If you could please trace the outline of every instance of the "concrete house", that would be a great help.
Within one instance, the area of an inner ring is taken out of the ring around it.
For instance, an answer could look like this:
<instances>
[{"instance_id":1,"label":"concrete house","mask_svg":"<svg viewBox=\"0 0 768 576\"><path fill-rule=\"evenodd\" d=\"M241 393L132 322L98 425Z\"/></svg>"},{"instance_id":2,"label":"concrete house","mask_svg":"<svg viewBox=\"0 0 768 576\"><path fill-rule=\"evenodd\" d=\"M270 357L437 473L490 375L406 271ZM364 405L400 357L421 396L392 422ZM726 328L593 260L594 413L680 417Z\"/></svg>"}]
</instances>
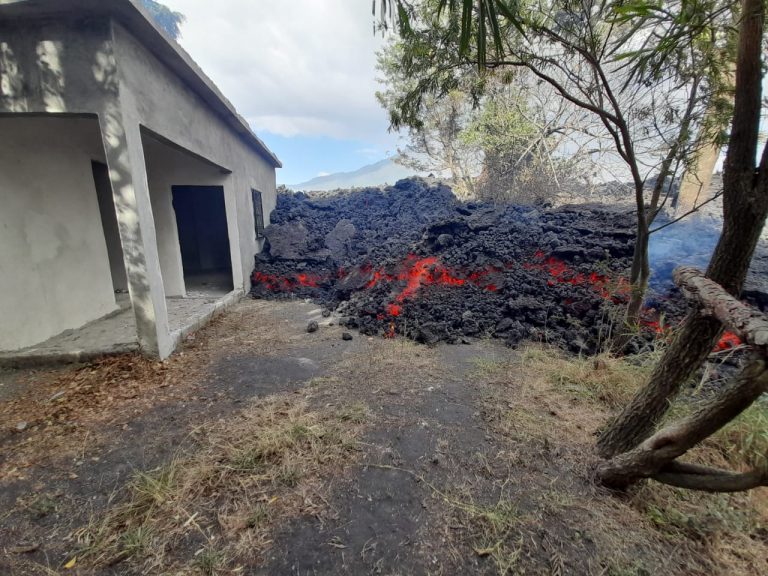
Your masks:
<instances>
[{"instance_id":1,"label":"concrete house","mask_svg":"<svg viewBox=\"0 0 768 576\"><path fill-rule=\"evenodd\" d=\"M282 165L215 86L180 47L156 26L137 0L0 0L0 353L22 352L63 333L76 343L78 328L105 320L101 346L131 345L163 359L172 352L182 336L216 308L247 291L254 257L261 247L263 226L275 204L275 169ZM128 340L112 342L112 328L130 332Z\"/></svg>"}]
</instances>

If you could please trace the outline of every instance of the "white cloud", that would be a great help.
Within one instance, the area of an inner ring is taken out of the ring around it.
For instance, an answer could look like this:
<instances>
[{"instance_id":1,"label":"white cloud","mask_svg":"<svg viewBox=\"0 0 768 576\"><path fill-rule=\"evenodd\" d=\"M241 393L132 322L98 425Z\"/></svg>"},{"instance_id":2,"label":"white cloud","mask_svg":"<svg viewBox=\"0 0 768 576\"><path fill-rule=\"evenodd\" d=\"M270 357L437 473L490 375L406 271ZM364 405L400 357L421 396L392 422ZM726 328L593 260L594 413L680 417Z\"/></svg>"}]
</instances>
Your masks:
<instances>
[{"instance_id":1,"label":"white cloud","mask_svg":"<svg viewBox=\"0 0 768 576\"><path fill-rule=\"evenodd\" d=\"M328 176L332 173L329 172L322 171L317 174L317 177L321 177Z\"/></svg>"},{"instance_id":2,"label":"white cloud","mask_svg":"<svg viewBox=\"0 0 768 576\"><path fill-rule=\"evenodd\" d=\"M382 44L382 37L374 35L370 1L363 0L227 0L212 4L209 0L163 0L168 6L185 14L187 20L182 29L181 44L257 130L266 130L283 135L320 135L369 141L385 147L394 141L394 136L386 133L387 117L376 101L374 94L378 87L375 68L375 52Z\"/></svg>"}]
</instances>

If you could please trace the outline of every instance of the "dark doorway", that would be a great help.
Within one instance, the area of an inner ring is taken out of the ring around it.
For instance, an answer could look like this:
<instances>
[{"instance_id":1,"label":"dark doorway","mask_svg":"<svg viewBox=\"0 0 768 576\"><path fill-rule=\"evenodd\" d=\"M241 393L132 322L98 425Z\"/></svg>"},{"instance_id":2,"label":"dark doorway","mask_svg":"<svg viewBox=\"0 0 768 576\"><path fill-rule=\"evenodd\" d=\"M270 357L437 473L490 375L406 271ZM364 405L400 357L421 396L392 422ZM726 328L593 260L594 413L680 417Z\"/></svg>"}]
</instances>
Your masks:
<instances>
[{"instance_id":1,"label":"dark doorway","mask_svg":"<svg viewBox=\"0 0 768 576\"><path fill-rule=\"evenodd\" d=\"M223 186L172 186L172 194L180 245L186 290L188 295L195 295L195 292L230 292L233 288L230 249Z\"/></svg>"},{"instance_id":2,"label":"dark doorway","mask_svg":"<svg viewBox=\"0 0 768 576\"><path fill-rule=\"evenodd\" d=\"M92 161L92 169L102 224L108 255L113 285L115 292L127 292L128 286L122 248L108 168L106 164L96 161Z\"/></svg>"}]
</instances>

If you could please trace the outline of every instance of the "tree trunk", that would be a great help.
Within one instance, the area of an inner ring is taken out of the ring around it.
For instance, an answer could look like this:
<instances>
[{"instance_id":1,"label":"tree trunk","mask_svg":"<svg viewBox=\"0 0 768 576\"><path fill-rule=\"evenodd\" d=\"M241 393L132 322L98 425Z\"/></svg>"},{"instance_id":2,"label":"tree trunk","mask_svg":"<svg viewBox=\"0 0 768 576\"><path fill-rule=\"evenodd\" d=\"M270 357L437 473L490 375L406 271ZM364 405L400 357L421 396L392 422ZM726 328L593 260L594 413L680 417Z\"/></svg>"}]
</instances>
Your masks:
<instances>
[{"instance_id":1,"label":"tree trunk","mask_svg":"<svg viewBox=\"0 0 768 576\"><path fill-rule=\"evenodd\" d=\"M765 174L768 162L768 148L764 149L759 172L756 172L756 157L762 93L761 54L764 9L762 0L744 0L740 28L736 77L736 95L730 142L724 170L723 232L710 262L706 275L736 297L740 292L768 212L768 199ZM606 459L633 449L650 436L669 407L669 402L704 361L714 346L721 329L721 323L710 317L704 317L695 309L688 315L651 376L649 383L641 389L620 414L598 438L598 453Z\"/></svg>"},{"instance_id":2,"label":"tree trunk","mask_svg":"<svg viewBox=\"0 0 768 576\"><path fill-rule=\"evenodd\" d=\"M638 325L640 312L642 307L650 273L648 258L648 244L649 240L647 215L644 204L644 183L639 180L635 182L637 205L637 220L636 237L630 274L631 297L625 315L625 325L614 346L616 350L623 348L631 335L632 329Z\"/></svg>"},{"instance_id":3,"label":"tree trunk","mask_svg":"<svg viewBox=\"0 0 768 576\"><path fill-rule=\"evenodd\" d=\"M710 190L712 177L721 149L719 145L711 143L702 146L694 165L683 176L678 195L675 211L676 216L681 216L692 211L703 202L711 198L715 191Z\"/></svg>"},{"instance_id":4,"label":"tree trunk","mask_svg":"<svg viewBox=\"0 0 768 576\"><path fill-rule=\"evenodd\" d=\"M683 174L675 208L675 216L682 216L694 210L704 202L710 199L717 190L710 190L712 178L716 164L721 152L722 146L712 141L710 131L719 129L718 108L723 105L713 100L708 104L703 123L704 129L699 132L696 149L698 153L692 166ZM732 94L734 87L735 64L731 59L727 65L721 68L720 77L717 81L722 87L722 98L728 97L729 104L733 103L733 98L725 95ZM734 28L738 26L738 16L734 13L733 23Z\"/></svg>"},{"instance_id":5,"label":"tree trunk","mask_svg":"<svg viewBox=\"0 0 768 576\"><path fill-rule=\"evenodd\" d=\"M653 477L664 467L724 426L748 407L764 392L768 389L768 367L765 360L760 356L755 356L737 377L727 384L723 391L689 417L668 426L640 444L637 448L602 463L598 469L598 476L605 485L614 488L624 488L642 478Z\"/></svg>"}]
</instances>

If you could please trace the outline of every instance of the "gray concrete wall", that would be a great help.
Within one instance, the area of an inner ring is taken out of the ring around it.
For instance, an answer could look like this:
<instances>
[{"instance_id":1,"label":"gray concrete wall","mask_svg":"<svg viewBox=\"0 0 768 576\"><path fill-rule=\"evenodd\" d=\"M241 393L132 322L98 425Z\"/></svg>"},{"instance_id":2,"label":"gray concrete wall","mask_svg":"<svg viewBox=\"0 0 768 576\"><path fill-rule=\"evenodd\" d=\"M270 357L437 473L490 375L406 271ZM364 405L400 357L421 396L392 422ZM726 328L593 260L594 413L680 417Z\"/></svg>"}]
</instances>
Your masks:
<instances>
[{"instance_id":1,"label":"gray concrete wall","mask_svg":"<svg viewBox=\"0 0 768 576\"><path fill-rule=\"evenodd\" d=\"M172 351L173 343L168 325L167 313L139 127L130 93L121 94L117 64L114 55L113 27L110 19L86 16L44 20L8 20L0 23L0 113L66 114L75 113L97 113L112 187L112 192L132 306L136 321L139 345L148 353L164 358Z\"/></svg>"},{"instance_id":2,"label":"gray concrete wall","mask_svg":"<svg viewBox=\"0 0 768 576\"><path fill-rule=\"evenodd\" d=\"M79 327L116 309L108 257L91 165L92 160L105 161L97 119L71 118L0 117L0 271L0 350L14 350L38 343L67 329Z\"/></svg>"},{"instance_id":3,"label":"gray concrete wall","mask_svg":"<svg viewBox=\"0 0 768 576\"><path fill-rule=\"evenodd\" d=\"M0 112L97 113L103 112L105 102L116 95L117 85L111 42L111 25L109 19L73 20L64 19L59 21L0 22Z\"/></svg>"},{"instance_id":4,"label":"gray concrete wall","mask_svg":"<svg viewBox=\"0 0 768 576\"><path fill-rule=\"evenodd\" d=\"M250 288L249 276L254 264L254 257L261 247L255 238L253 214L250 191L254 187L262 192L264 200L265 220L274 208L276 200L275 185L275 170L264 158L245 143L178 78L150 53L124 27L115 24L115 51L120 70L121 90L129 91L135 104L139 123L162 136L232 172L225 187L225 195L230 231L235 286L246 290Z\"/></svg>"},{"instance_id":5,"label":"gray concrete wall","mask_svg":"<svg viewBox=\"0 0 768 576\"><path fill-rule=\"evenodd\" d=\"M162 198L151 199L140 127L144 127L231 172L223 181L235 288L247 289L254 256L260 247L255 238L250 188L262 191L266 215L275 205L275 170L269 162L251 147L185 84L120 25L108 19L87 15L44 20L0 22L0 114L30 113L58 114L97 113L110 177L121 244L140 345L146 351L165 358L173 346L168 324L162 268L173 278L173 229L167 227L170 217ZM169 280L170 292L181 292L176 278Z\"/></svg>"}]
</instances>

